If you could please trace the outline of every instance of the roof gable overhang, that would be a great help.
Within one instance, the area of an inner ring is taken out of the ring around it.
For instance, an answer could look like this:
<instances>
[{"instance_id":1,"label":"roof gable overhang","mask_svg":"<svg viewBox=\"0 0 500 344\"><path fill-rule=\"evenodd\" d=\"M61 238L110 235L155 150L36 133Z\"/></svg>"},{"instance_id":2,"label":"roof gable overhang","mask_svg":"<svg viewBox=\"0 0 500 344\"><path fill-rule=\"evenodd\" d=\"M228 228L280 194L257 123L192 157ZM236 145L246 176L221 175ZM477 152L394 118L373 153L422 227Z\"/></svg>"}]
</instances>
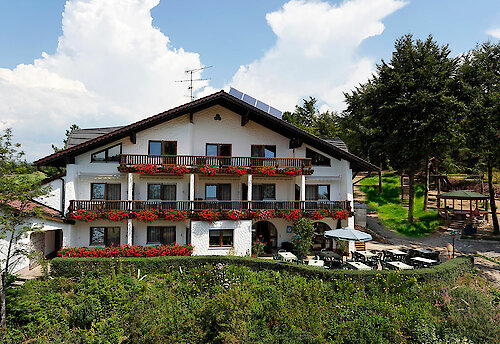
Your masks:
<instances>
[{"instance_id":1,"label":"roof gable overhang","mask_svg":"<svg viewBox=\"0 0 500 344\"><path fill-rule=\"evenodd\" d=\"M134 141L137 133L181 116L194 113L216 105L222 106L242 116L241 125L245 125L250 120L266 127L286 137L291 140L291 147L298 147L301 143L305 143L339 160L344 159L350 162L351 169L357 171L379 171L378 167L315 136L249 104L223 91L213 94L139 121L70 148L56 152L33 163L38 166L54 166L63 167L69 163L73 163L76 156L114 142L127 137Z\"/></svg>"}]
</instances>

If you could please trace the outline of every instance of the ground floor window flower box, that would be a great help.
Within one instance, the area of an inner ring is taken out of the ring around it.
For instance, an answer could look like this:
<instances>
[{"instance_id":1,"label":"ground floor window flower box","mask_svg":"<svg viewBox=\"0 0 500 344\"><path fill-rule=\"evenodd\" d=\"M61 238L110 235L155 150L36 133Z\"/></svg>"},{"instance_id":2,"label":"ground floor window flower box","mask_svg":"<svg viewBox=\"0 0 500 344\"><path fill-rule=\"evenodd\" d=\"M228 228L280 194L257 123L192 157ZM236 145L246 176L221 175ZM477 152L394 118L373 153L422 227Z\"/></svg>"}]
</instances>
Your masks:
<instances>
[{"instance_id":1,"label":"ground floor window flower box","mask_svg":"<svg viewBox=\"0 0 500 344\"><path fill-rule=\"evenodd\" d=\"M142 246L132 245L101 247L95 247L63 248L57 252L60 257L74 257L78 258L85 257L107 257L111 258L116 257L146 257L169 256L191 256L194 247L191 245L181 245L173 244L171 245Z\"/></svg>"}]
</instances>

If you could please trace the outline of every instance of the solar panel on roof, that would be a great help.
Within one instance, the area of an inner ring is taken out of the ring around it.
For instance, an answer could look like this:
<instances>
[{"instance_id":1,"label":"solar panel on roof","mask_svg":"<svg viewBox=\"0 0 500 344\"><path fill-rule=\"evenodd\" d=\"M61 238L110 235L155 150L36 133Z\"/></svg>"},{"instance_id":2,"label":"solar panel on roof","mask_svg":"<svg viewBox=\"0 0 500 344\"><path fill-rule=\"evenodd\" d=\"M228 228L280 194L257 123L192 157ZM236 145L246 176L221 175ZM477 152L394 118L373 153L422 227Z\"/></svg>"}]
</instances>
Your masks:
<instances>
[{"instance_id":1,"label":"solar panel on roof","mask_svg":"<svg viewBox=\"0 0 500 344\"><path fill-rule=\"evenodd\" d=\"M268 113L272 115L281 119L282 117L282 112L276 109L277 108L270 107Z\"/></svg>"},{"instance_id":2,"label":"solar panel on roof","mask_svg":"<svg viewBox=\"0 0 500 344\"><path fill-rule=\"evenodd\" d=\"M255 106L255 104L257 100L254 98L246 94L244 94L242 100L248 103L253 106Z\"/></svg>"},{"instance_id":3,"label":"solar panel on roof","mask_svg":"<svg viewBox=\"0 0 500 344\"><path fill-rule=\"evenodd\" d=\"M243 92L241 92L236 89L232 87L231 86L229 93L231 95L239 99L242 99L243 95Z\"/></svg>"},{"instance_id":4,"label":"solar panel on roof","mask_svg":"<svg viewBox=\"0 0 500 344\"><path fill-rule=\"evenodd\" d=\"M258 100L257 101L257 102L255 106L260 109L266 112L268 112L270 106Z\"/></svg>"},{"instance_id":5,"label":"solar panel on roof","mask_svg":"<svg viewBox=\"0 0 500 344\"><path fill-rule=\"evenodd\" d=\"M278 118L282 119L282 112L275 108L274 108L263 102L258 100L255 98L236 89L232 87L230 87L230 89L229 94L237 98L238 99L242 100L251 105Z\"/></svg>"}]
</instances>

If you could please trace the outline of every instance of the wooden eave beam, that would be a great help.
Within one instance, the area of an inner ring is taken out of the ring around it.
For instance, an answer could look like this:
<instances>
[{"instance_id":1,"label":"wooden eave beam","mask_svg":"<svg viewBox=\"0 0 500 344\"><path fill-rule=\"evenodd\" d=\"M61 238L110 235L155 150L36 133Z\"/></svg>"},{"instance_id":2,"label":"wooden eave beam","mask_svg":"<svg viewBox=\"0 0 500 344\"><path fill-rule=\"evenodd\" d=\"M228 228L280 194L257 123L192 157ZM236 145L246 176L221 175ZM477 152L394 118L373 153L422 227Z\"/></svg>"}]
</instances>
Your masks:
<instances>
[{"instance_id":1,"label":"wooden eave beam","mask_svg":"<svg viewBox=\"0 0 500 344\"><path fill-rule=\"evenodd\" d=\"M249 121L249 110L245 112L241 117L241 126L245 126Z\"/></svg>"},{"instance_id":2,"label":"wooden eave beam","mask_svg":"<svg viewBox=\"0 0 500 344\"><path fill-rule=\"evenodd\" d=\"M134 130L132 133L131 131L129 138L130 136L130 141L132 144L136 144L137 139L136 138L136 133Z\"/></svg>"}]
</instances>

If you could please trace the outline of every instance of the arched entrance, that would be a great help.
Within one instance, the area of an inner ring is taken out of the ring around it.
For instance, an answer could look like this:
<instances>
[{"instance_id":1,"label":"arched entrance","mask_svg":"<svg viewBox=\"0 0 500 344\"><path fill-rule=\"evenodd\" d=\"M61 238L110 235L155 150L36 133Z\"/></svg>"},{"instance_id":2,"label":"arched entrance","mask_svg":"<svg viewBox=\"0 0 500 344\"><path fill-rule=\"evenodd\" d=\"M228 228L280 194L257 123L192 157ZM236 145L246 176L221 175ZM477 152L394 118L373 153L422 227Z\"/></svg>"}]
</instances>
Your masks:
<instances>
[{"instance_id":1,"label":"arched entrance","mask_svg":"<svg viewBox=\"0 0 500 344\"><path fill-rule=\"evenodd\" d=\"M254 224L254 230L252 234L252 239L254 243L258 238L262 242L266 243L265 250L263 250L267 253L271 253L271 250L277 248L277 230L275 226L271 222L265 221L260 221Z\"/></svg>"},{"instance_id":2,"label":"arched entrance","mask_svg":"<svg viewBox=\"0 0 500 344\"><path fill-rule=\"evenodd\" d=\"M322 222L315 222L314 224L313 222L314 232L315 234L313 238L313 247L312 247L314 251L319 251L323 249L328 250L332 250L333 246L333 240L330 238L325 238L324 236L324 232L329 230L331 229L326 223Z\"/></svg>"}]
</instances>

